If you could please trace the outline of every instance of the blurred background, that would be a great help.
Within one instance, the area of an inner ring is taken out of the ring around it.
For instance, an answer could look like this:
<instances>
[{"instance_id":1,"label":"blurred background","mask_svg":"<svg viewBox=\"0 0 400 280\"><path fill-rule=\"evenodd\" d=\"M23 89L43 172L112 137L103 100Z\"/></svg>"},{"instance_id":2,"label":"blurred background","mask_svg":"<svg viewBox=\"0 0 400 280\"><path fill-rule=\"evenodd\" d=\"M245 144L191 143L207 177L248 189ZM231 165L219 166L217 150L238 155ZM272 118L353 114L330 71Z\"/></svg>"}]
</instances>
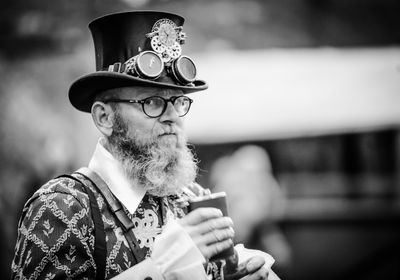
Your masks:
<instances>
[{"instance_id":1,"label":"blurred background","mask_svg":"<svg viewBox=\"0 0 400 280\"><path fill-rule=\"evenodd\" d=\"M77 77L94 71L94 51L87 23L95 17L117 11L158 9L179 13L186 18L184 30L189 37L182 50L196 61L200 77L211 85L207 91L191 95L195 101L187 120L189 139L200 161L199 183L214 190L228 192L230 213L236 224L237 240L248 247L265 250L276 258L275 269L283 279L400 279L400 16L400 2L395 0L298 0L102 0L82 1L60 0L3 0L0 4L0 132L0 183L0 242L1 252L0 275L8 275L17 233L17 222L25 200L42 184L54 176L72 171L88 162L99 136L91 122L90 116L74 110L67 100L68 87Z\"/></svg>"}]
</instances>

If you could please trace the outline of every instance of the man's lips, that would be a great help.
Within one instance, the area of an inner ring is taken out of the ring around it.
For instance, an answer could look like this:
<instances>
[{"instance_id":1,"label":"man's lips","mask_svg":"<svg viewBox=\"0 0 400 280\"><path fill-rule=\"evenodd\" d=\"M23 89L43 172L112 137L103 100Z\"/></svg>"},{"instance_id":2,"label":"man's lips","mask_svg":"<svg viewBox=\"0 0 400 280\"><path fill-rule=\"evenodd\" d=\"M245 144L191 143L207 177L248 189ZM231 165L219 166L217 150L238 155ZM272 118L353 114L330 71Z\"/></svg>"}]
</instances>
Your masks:
<instances>
[{"instance_id":1,"label":"man's lips","mask_svg":"<svg viewBox=\"0 0 400 280\"><path fill-rule=\"evenodd\" d=\"M160 135L160 137L165 136L175 136L178 134L174 133L164 133Z\"/></svg>"}]
</instances>

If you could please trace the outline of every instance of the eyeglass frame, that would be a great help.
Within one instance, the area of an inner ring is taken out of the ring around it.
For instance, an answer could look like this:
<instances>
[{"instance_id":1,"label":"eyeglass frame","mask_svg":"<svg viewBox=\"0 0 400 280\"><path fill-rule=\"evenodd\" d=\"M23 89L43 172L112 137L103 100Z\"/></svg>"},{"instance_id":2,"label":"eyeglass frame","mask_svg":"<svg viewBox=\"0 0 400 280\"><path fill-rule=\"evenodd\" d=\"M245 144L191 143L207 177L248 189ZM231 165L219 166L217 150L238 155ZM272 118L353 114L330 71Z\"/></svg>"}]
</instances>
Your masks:
<instances>
[{"instance_id":1,"label":"eyeglass frame","mask_svg":"<svg viewBox=\"0 0 400 280\"><path fill-rule=\"evenodd\" d=\"M107 103L111 102L120 103L124 103L135 104L137 103L142 105L142 110L145 115L151 118L157 118L163 115L165 112L168 106L168 102L170 102L174 106L177 99L183 97L187 98L188 102L189 100L189 105L187 110L185 114L181 115L178 116L180 117L184 117L189 111L193 102L194 101L190 98L184 95L181 95L177 96L173 96L167 99L163 97L159 96L152 96L142 99L138 100L132 99L123 99L113 98L101 101ZM145 109L144 108L146 100L150 99L153 98L159 98L163 100L164 102L164 106L160 114L156 116L152 116L146 113ZM174 108L176 111L175 107Z\"/></svg>"}]
</instances>

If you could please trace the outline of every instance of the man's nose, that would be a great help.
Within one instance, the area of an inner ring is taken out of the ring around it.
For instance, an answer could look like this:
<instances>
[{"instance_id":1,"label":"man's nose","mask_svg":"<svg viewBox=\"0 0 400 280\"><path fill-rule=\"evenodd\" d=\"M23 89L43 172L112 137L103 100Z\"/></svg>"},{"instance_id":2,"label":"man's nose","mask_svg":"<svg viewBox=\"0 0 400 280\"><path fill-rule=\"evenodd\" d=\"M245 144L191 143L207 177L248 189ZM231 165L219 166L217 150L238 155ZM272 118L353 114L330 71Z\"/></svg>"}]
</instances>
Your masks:
<instances>
[{"instance_id":1,"label":"man's nose","mask_svg":"<svg viewBox=\"0 0 400 280\"><path fill-rule=\"evenodd\" d=\"M160 120L162 122L169 122L174 123L178 122L180 118L178 113L172 103L173 102L167 102L167 107L164 113L161 115Z\"/></svg>"}]
</instances>

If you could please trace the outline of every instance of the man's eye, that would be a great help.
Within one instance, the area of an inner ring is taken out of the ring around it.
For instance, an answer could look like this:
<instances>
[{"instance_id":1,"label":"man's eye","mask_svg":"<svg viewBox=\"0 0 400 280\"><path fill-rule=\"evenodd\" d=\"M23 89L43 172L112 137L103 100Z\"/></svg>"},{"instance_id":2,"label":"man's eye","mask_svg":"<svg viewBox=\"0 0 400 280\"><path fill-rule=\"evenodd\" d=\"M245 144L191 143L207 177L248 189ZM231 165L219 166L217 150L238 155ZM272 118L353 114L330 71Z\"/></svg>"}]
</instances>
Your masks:
<instances>
[{"instance_id":1,"label":"man's eye","mask_svg":"<svg viewBox=\"0 0 400 280\"><path fill-rule=\"evenodd\" d=\"M163 100L159 98L150 98L152 99L147 99L145 104L149 106L154 106L154 107L158 106L162 106L163 102Z\"/></svg>"},{"instance_id":2,"label":"man's eye","mask_svg":"<svg viewBox=\"0 0 400 280\"><path fill-rule=\"evenodd\" d=\"M180 105L185 105L190 101L186 98L183 97L178 99Z\"/></svg>"}]
</instances>

